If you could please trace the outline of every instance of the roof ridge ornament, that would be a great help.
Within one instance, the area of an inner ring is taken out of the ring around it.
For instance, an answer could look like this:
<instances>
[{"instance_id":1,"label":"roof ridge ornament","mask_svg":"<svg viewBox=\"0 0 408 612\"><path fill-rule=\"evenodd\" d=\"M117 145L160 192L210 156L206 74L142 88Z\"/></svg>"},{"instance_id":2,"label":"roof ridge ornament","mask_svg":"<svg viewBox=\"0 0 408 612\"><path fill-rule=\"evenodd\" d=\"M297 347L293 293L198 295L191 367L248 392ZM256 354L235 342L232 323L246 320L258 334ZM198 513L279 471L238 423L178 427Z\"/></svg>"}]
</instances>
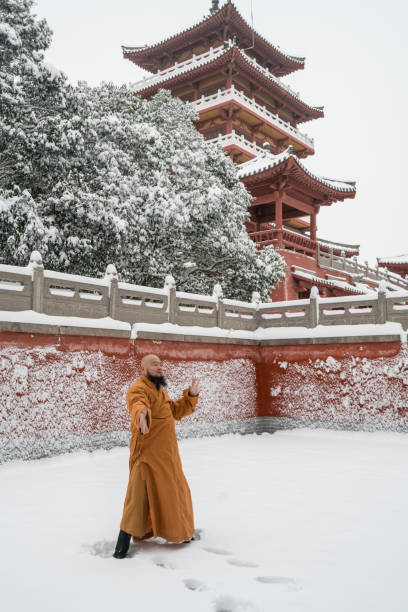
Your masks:
<instances>
[{"instance_id":1,"label":"roof ridge ornament","mask_svg":"<svg viewBox=\"0 0 408 612\"><path fill-rule=\"evenodd\" d=\"M212 5L210 9L210 14L213 15L217 12L219 11L219 0L212 0Z\"/></svg>"}]
</instances>

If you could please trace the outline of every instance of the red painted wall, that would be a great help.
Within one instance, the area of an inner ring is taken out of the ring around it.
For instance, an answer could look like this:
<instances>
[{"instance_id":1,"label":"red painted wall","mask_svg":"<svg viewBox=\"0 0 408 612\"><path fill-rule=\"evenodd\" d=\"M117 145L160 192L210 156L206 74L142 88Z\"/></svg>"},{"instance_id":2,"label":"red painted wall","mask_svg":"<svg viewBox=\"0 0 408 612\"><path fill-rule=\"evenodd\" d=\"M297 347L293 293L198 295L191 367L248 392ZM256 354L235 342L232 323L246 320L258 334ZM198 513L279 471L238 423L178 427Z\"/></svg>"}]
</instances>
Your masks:
<instances>
[{"instance_id":1,"label":"red painted wall","mask_svg":"<svg viewBox=\"0 0 408 612\"><path fill-rule=\"evenodd\" d=\"M408 427L408 377L402 370L408 359L407 349L396 343L339 344L279 346L255 346L203 343L193 343L72 336L60 336L2 332L0 336L0 453L18 456L20 451L11 452L16 445L30 446L36 440L57 440L69 436L88 436L128 430L129 418L124 399L127 389L140 374L139 363L144 354L154 352L163 360L171 397L177 398L195 375L200 378L202 390L197 412L183 421L185 425L208 424L258 416L286 417L302 419L334 421L371 422L387 427L396 424ZM30 455L26 447L20 456Z\"/></svg>"},{"instance_id":2,"label":"red painted wall","mask_svg":"<svg viewBox=\"0 0 408 612\"><path fill-rule=\"evenodd\" d=\"M398 424L402 427L408 427L408 371L406 375L401 370L408 361L408 351L398 342L387 343L304 345L274 347L260 347L258 398L259 416L269 416L311 420L344 421L355 423L371 423L385 427Z\"/></svg>"},{"instance_id":3,"label":"red painted wall","mask_svg":"<svg viewBox=\"0 0 408 612\"><path fill-rule=\"evenodd\" d=\"M17 440L52 436L102 434L128 429L129 417L125 402L125 395L128 388L140 375L139 363L143 355L153 352L164 361L169 393L175 399L181 396L183 389L188 387L194 375L200 378L202 389L199 408L195 414L183 420L184 424L207 423L252 417L257 413L256 369L257 347L175 342L157 342L140 339L133 341L124 339L72 336L58 338L50 335L17 333L0 333L0 456L1 452L1 439Z\"/></svg>"}]
</instances>

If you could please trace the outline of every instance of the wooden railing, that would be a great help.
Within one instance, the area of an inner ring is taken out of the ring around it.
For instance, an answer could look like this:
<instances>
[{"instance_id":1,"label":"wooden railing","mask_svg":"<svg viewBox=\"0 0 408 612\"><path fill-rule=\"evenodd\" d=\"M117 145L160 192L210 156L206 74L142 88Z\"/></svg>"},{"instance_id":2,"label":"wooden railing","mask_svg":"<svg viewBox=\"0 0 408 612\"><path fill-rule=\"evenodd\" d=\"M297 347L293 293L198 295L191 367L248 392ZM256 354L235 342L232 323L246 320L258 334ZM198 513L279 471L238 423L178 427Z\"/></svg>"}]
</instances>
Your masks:
<instances>
[{"instance_id":1,"label":"wooden railing","mask_svg":"<svg viewBox=\"0 0 408 612\"><path fill-rule=\"evenodd\" d=\"M307 236L285 229L269 228L271 229L267 229L249 233L250 238L258 245L262 247L272 244L276 247L278 244L279 233L282 235L283 248L310 255L316 255L317 242L312 240Z\"/></svg>"}]
</instances>

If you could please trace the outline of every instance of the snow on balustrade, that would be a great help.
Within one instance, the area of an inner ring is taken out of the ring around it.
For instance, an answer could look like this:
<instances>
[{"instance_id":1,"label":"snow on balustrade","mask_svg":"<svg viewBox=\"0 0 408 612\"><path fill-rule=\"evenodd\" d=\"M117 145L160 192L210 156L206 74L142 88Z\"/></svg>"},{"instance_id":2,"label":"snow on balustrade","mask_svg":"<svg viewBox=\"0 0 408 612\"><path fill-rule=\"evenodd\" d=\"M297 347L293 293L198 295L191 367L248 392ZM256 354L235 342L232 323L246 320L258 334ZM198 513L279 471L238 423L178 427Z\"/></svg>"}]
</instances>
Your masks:
<instances>
[{"instance_id":1,"label":"snow on balustrade","mask_svg":"<svg viewBox=\"0 0 408 612\"><path fill-rule=\"evenodd\" d=\"M250 142L246 138L232 130L232 132L228 134L220 134L215 138L206 140L209 144L219 144L224 147L231 146L235 145L256 156L264 153L264 149L260 147L255 143Z\"/></svg>"},{"instance_id":2,"label":"snow on balustrade","mask_svg":"<svg viewBox=\"0 0 408 612\"><path fill-rule=\"evenodd\" d=\"M232 85L230 89L220 89L214 94L203 96L196 101L192 103L199 112L218 104L232 100L240 103L247 107L255 114L281 128L302 143L314 148L314 141L313 139L292 126L289 122L285 121L278 115L270 111L264 106L246 96L245 94Z\"/></svg>"},{"instance_id":3,"label":"snow on balustrade","mask_svg":"<svg viewBox=\"0 0 408 612\"><path fill-rule=\"evenodd\" d=\"M334 270L341 270L348 273L358 273L363 275L364 279L378 284L382 280L386 281L388 289L395 290L399 288L408 289L408 280L401 277L397 274L389 272L387 269L382 269L378 267L374 268L370 267L366 261L364 265L358 261L357 257L353 257L351 261L345 257L345 253L343 256L334 255L332 245L329 249L329 252L323 251L319 245L317 262L319 267L327 269L330 268Z\"/></svg>"},{"instance_id":4,"label":"snow on balustrade","mask_svg":"<svg viewBox=\"0 0 408 612\"><path fill-rule=\"evenodd\" d=\"M159 333L168 325L173 329L188 329L207 330L206 335L251 339L258 343L267 328L294 327L314 328L319 324L335 325L376 324L380 328L388 321L408 329L408 291L387 291L385 280L379 287L379 291L363 296L332 298L313 296L308 300L297 300L276 303L246 302L221 296L193 294L175 289L146 287L119 282L116 277L97 279L45 270L42 275L25 278L17 266L13 275L9 267L0 265L0 319L3 323L3 329L17 329L11 324L20 324L18 330L23 331L24 325L71 326L107 329L114 329L113 320L123 322L124 327L119 326L120 331L130 330L129 325L149 325ZM9 283L20 282L24 277L24 291L11 289ZM298 272L312 272L298 267ZM232 329L236 335L230 336Z\"/></svg>"},{"instance_id":5,"label":"snow on balustrade","mask_svg":"<svg viewBox=\"0 0 408 612\"><path fill-rule=\"evenodd\" d=\"M203 53L198 55L194 55L180 63L176 63L169 67L160 71L133 84L132 89L135 94L146 89L163 83L174 77L186 73L213 61L214 59L218 58L227 53L234 47L244 60L250 64L254 68L273 82L280 88L288 93L293 97L310 109L322 112L323 108L307 104L300 97L299 92L295 92L292 88L270 72L267 68L262 67L255 59L246 54L243 50L236 47L235 43L228 41L226 44L215 48L212 47Z\"/></svg>"}]
</instances>

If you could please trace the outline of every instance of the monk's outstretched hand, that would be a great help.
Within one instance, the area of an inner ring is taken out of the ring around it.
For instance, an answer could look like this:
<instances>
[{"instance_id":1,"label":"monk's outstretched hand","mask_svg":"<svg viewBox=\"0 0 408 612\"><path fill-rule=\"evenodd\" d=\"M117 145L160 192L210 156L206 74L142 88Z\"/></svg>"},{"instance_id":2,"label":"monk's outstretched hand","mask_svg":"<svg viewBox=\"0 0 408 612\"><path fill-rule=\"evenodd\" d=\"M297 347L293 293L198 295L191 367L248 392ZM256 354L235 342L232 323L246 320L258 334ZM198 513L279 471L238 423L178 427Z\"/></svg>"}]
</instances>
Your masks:
<instances>
[{"instance_id":1,"label":"monk's outstretched hand","mask_svg":"<svg viewBox=\"0 0 408 612\"><path fill-rule=\"evenodd\" d=\"M147 417L146 419L147 411L145 410L144 409L140 415L139 424L139 428L142 434L146 434L149 432L149 428L147 424Z\"/></svg>"},{"instance_id":2,"label":"monk's outstretched hand","mask_svg":"<svg viewBox=\"0 0 408 612\"><path fill-rule=\"evenodd\" d=\"M198 395L200 390L199 379L194 377L192 378L192 382L189 388L189 391L190 395Z\"/></svg>"}]
</instances>

